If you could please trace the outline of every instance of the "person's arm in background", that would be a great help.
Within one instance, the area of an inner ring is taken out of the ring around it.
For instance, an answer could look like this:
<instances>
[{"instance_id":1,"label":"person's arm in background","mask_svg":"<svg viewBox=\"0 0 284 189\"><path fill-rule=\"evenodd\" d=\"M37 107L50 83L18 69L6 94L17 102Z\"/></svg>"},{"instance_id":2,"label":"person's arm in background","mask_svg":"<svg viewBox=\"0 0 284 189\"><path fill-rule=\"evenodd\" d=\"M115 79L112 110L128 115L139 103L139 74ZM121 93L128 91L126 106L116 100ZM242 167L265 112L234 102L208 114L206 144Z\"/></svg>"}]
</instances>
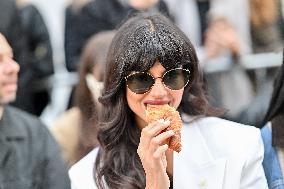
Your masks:
<instances>
[{"instance_id":1,"label":"person's arm in background","mask_svg":"<svg viewBox=\"0 0 284 189\"><path fill-rule=\"evenodd\" d=\"M233 56L235 56L239 55L241 50L240 43L240 38L234 27L226 20L222 18L220 18L213 21L211 21L205 35L205 44L204 44L207 57L209 58L213 58L218 56L225 52L225 51L229 51Z\"/></svg>"},{"instance_id":2,"label":"person's arm in background","mask_svg":"<svg viewBox=\"0 0 284 189\"><path fill-rule=\"evenodd\" d=\"M230 50L232 55L236 55L245 54L251 52L250 22L249 2L245 0L237 0L239 1L231 0L212 0L210 6L208 17L208 21L209 23L207 32L205 38L205 49L209 57L215 57L219 55L226 49Z\"/></svg>"}]
</instances>

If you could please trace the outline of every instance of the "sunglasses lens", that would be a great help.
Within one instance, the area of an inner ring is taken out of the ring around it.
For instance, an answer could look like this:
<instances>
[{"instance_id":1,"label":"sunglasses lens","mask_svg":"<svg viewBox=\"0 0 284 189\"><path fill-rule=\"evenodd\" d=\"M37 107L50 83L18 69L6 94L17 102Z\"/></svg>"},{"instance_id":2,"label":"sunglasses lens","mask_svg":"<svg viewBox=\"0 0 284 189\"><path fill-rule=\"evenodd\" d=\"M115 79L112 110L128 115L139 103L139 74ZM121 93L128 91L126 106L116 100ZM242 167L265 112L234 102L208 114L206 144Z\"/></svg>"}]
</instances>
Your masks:
<instances>
[{"instance_id":1,"label":"sunglasses lens","mask_svg":"<svg viewBox=\"0 0 284 189\"><path fill-rule=\"evenodd\" d=\"M171 70L166 73L163 78L163 81L166 86L173 90L179 90L186 86L189 81L190 77L190 72L188 70L180 69L174 69L176 70Z\"/></svg>"},{"instance_id":2,"label":"sunglasses lens","mask_svg":"<svg viewBox=\"0 0 284 189\"><path fill-rule=\"evenodd\" d=\"M154 84L154 80L149 74L143 73L135 73L127 77L126 82L129 89L133 92L137 94L141 94L145 93L150 90L151 86Z\"/></svg>"}]
</instances>

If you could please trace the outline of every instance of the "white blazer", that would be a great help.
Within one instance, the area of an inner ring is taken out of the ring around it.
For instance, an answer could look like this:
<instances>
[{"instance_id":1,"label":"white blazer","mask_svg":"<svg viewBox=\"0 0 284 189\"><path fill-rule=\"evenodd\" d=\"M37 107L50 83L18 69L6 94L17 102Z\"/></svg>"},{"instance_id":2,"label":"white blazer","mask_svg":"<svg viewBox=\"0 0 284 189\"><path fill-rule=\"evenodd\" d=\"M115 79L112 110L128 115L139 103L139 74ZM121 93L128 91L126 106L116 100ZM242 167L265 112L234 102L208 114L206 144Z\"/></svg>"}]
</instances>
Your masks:
<instances>
[{"instance_id":1,"label":"white blazer","mask_svg":"<svg viewBox=\"0 0 284 189\"><path fill-rule=\"evenodd\" d=\"M182 131L182 152L174 154L174 170L173 183L174 189L268 189L267 184L262 165L264 151L259 129L251 126L246 126L233 122L217 118L210 117L208 118L202 118L189 124L185 124ZM94 163L97 155L98 149L96 148L71 168L69 171L72 189L97 189L93 178Z\"/></svg>"}]
</instances>

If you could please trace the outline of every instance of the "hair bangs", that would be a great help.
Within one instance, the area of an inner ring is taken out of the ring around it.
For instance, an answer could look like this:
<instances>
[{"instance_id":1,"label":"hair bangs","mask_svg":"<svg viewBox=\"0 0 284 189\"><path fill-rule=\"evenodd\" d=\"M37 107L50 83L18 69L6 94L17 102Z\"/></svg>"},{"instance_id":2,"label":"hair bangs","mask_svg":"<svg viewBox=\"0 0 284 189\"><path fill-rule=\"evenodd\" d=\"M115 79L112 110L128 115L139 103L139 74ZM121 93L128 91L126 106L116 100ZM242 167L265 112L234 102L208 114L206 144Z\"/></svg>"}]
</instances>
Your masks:
<instances>
[{"instance_id":1,"label":"hair bangs","mask_svg":"<svg viewBox=\"0 0 284 189\"><path fill-rule=\"evenodd\" d=\"M134 32L128 39L130 45L125 46L125 53L123 57L124 60L128 61L121 65L125 66L122 71L125 73L125 76L129 74L133 71L147 71L153 66L156 61L160 62L166 70L181 67L190 69L191 68L190 64L194 61L196 61L192 55L193 51L190 47L191 45L188 39L184 36L179 35L180 31L176 31L175 29L164 24L152 23L156 20L142 20L147 23L141 27L137 27ZM176 33L176 35L169 35L169 33ZM137 26L141 26L141 24L137 23Z\"/></svg>"}]
</instances>

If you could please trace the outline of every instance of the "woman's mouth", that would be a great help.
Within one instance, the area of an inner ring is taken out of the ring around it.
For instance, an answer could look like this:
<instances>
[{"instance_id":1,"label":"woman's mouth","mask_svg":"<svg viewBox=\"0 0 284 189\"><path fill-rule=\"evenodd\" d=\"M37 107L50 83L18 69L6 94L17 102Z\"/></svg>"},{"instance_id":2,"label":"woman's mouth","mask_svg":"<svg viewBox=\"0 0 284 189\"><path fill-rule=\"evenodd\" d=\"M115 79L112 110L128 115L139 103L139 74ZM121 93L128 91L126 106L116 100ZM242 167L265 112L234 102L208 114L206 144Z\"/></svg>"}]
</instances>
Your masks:
<instances>
[{"instance_id":1,"label":"woman's mouth","mask_svg":"<svg viewBox=\"0 0 284 189\"><path fill-rule=\"evenodd\" d=\"M145 107L147 108L147 106L152 106L163 105L167 104L170 105L170 101L164 100L148 100L144 102Z\"/></svg>"}]
</instances>

